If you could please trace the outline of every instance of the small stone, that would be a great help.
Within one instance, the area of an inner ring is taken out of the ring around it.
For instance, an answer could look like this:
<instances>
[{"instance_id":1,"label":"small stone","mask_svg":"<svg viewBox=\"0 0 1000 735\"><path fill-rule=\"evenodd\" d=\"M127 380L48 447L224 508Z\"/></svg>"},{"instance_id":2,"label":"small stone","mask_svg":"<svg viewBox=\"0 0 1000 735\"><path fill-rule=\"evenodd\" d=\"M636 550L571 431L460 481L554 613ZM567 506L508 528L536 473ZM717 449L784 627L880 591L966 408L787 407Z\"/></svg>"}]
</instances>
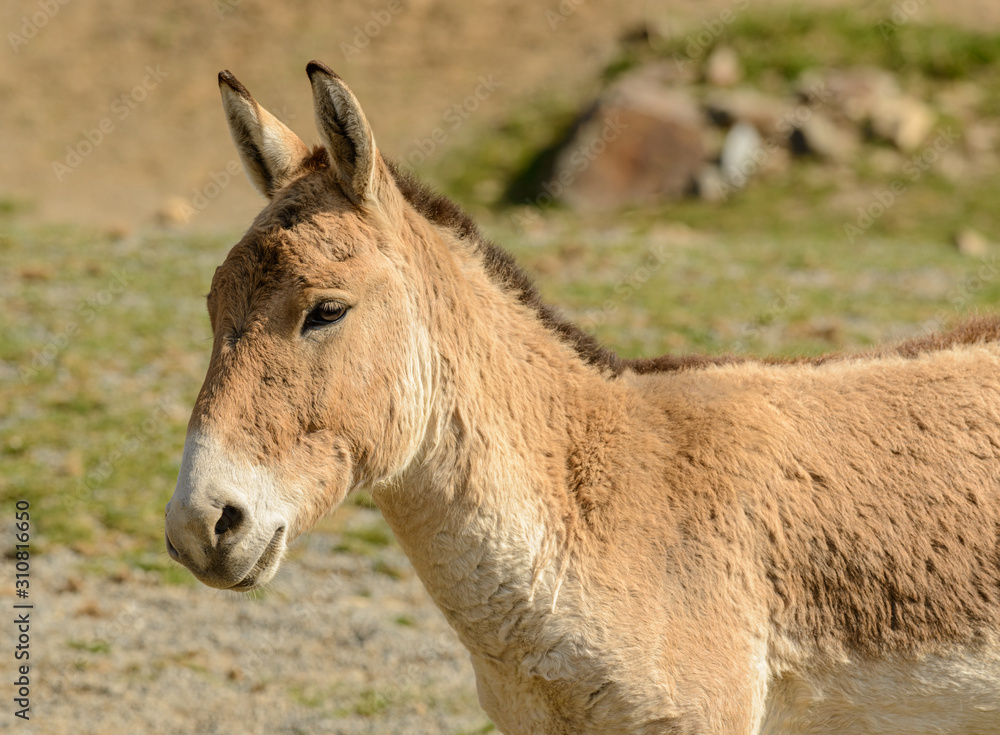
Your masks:
<instances>
[{"instance_id":1,"label":"small stone","mask_svg":"<svg viewBox=\"0 0 1000 735\"><path fill-rule=\"evenodd\" d=\"M733 126L726 137L720 156L720 167L722 175L728 184L736 188L742 188L752 176L758 173L766 158L766 154L761 137L756 128L747 123L741 122Z\"/></svg>"},{"instance_id":2,"label":"small stone","mask_svg":"<svg viewBox=\"0 0 1000 735\"><path fill-rule=\"evenodd\" d=\"M850 130L837 125L825 115L819 112L814 112L796 128L792 136L792 148L795 153L815 155L821 158L839 162L849 160L855 153L859 143Z\"/></svg>"},{"instance_id":3,"label":"small stone","mask_svg":"<svg viewBox=\"0 0 1000 735\"><path fill-rule=\"evenodd\" d=\"M727 200L731 188L726 182L718 166L712 165L706 165L699 172L696 178L696 188L697 194L702 200L712 203L718 203Z\"/></svg>"},{"instance_id":4,"label":"small stone","mask_svg":"<svg viewBox=\"0 0 1000 735\"><path fill-rule=\"evenodd\" d=\"M84 616L98 618L108 617L108 613L94 600L86 600L79 606L74 614L78 617Z\"/></svg>"},{"instance_id":5,"label":"small stone","mask_svg":"<svg viewBox=\"0 0 1000 735\"><path fill-rule=\"evenodd\" d=\"M116 241L123 240L131 234L132 229L127 223L118 222L108 227L107 234L110 238Z\"/></svg>"},{"instance_id":6,"label":"small stone","mask_svg":"<svg viewBox=\"0 0 1000 735\"><path fill-rule=\"evenodd\" d=\"M161 225L166 226L174 226L184 224L189 220L194 210L189 202L179 197L170 197L157 211L155 217L156 221Z\"/></svg>"},{"instance_id":7,"label":"small stone","mask_svg":"<svg viewBox=\"0 0 1000 735\"><path fill-rule=\"evenodd\" d=\"M972 174L972 165L965 155L960 152L953 150L948 150L943 153L937 164L937 172L946 179L957 184L967 181Z\"/></svg>"},{"instance_id":8,"label":"small stone","mask_svg":"<svg viewBox=\"0 0 1000 735\"><path fill-rule=\"evenodd\" d=\"M85 471L85 464L82 452L78 449L71 449L65 456L62 467L62 471L67 475L73 477L81 477Z\"/></svg>"},{"instance_id":9,"label":"small stone","mask_svg":"<svg viewBox=\"0 0 1000 735\"><path fill-rule=\"evenodd\" d=\"M967 121L975 120L978 116L977 111L983 102L984 90L977 82L958 82L949 85L937 92L934 97L935 107L951 118Z\"/></svg>"},{"instance_id":10,"label":"small stone","mask_svg":"<svg viewBox=\"0 0 1000 735\"><path fill-rule=\"evenodd\" d=\"M708 84L719 87L731 87L739 83L743 77L743 69L738 54L730 46L720 45L713 50L706 62L705 77Z\"/></svg>"},{"instance_id":11,"label":"small stone","mask_svg":"<svg viewBox=\"0 0 1000 735\"><path fill-rule=\"evenodd\" d=\"M52 269L45 265L26 265L19 269L18 274L22 280L31 281L48 281L52 276Z\"/></svg>"},{"instance_id":12,"label":"small stone","mask_svg":"<svg viewBox=\"0 0 1000 735\"><path fill-rule=\"evenodd\" d=\"M713 121L722 126L729 126L741 121L753 125L762 135L778 144L784 145L791 128L790 121L794 119L792 106L785 100L746 87L728 90L715 90L706 97L705 106Z\"/></svg>"},{"instance_id":13,"label":"small stone","mask_svg":"<svg viewBox=\"0 0 1000 735\"><path fill-rule=\"evenodd\" d=\"M900 93L898 83L891 73L877 68L867 67L856 67L842 70L811 71L804 73L797 86L800 96L806 101L818 105L822 105L831 117L842 116L854 123L859 124L868 120L881 100L898 97Z\"/></svg>"},{"instance_id":14,"label":"small stone","mask_svg":"<svg viewBox=\"0 0 1000 735\"><path fill-rule=\"evenodd\" d=\"M984 257L989 254L991 247L987 239L979 232L971 228L965 228L956 234L954 241L955 246L961 254L972 257Z\"/></svg>"},{"instance_id":15,"label":"small stone","mask_svg":"<svg viewBox=\"0 0 1000 735\"><path fill-rule=\"evenodd\" d=\"M873 107L871 117L872 131L878 136L893 143L900 151L911 152L917 149L928 136L933 128L936 118L930 108L918 99L904 95L882 99Z\"/></svg>"},{"instance_id":16,"label":"small stone","mask_svg":"<svg viewBox=\"0 0 1000 735\"><path fill-rule=\"evenodd\" d=\"M623 205L677 199L689 194L695 185L695 177L706 161L702 140L703 115L692 96L684 89L666 87L642 77L632 76L619 81L580 120L572 138L565 143L547 180L539 185L542 192L534 200L539 203L544 196L561 199L573 208L607 210Z\"/></svg>"}]
</instances>

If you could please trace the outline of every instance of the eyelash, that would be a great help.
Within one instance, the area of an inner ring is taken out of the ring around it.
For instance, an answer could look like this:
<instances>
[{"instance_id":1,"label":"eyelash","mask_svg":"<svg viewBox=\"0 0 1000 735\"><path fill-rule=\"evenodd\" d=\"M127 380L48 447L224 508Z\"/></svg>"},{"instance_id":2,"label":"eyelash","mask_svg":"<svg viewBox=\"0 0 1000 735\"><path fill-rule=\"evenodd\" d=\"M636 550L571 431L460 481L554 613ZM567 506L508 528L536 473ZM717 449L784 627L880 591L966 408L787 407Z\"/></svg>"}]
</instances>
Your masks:
<instances>
[{"instance_id":1,"label":"eyelash","mask_svg":"<svg viewBox=\"0 0 1000 735\"><path fill-rule=\"evenodd\" d=\"M332 301L323 302L314 307L306 316L303 326L303 332L332 325L341 322L347 313L350 307L338 302Z\"/></svg>"}]
</instances>

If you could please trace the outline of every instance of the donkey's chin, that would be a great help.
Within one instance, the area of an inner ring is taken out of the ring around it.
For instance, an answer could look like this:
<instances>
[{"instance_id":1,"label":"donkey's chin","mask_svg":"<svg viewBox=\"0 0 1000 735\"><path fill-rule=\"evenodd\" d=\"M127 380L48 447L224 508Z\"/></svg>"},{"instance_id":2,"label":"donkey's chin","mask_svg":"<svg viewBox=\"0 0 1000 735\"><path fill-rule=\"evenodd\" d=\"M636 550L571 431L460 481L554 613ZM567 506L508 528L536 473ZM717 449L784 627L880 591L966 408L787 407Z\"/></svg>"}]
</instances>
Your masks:
<instances>
[{"instance_id":1,"label":"donkey's chin","mask_svg":"<svg viewBox=\"0 0 1000 735\"><path fill-rule=\"evenodd\" d=\"M287 548L285 527L279 527L256 559L245 572L237 572L224 579L214 575L209 578L195 573L199 580L212 587L240 592L248 592L262 587L272 580L280 567L285 552ZM233 582L234 577L237 581Z\"/></svg>"},{"instance_id":2,"label":"donkey's chin","mask_svg":"<svg viewBox=\"0 0 1000 735\"><path fill-rule=\"evenodd\" d=\"M277 529L271 539L247 574L229 589L236 591L247 592L262 587L274 577L280 567L286 548L286 530L283 525Z\"/></svg>"}]
</instances>

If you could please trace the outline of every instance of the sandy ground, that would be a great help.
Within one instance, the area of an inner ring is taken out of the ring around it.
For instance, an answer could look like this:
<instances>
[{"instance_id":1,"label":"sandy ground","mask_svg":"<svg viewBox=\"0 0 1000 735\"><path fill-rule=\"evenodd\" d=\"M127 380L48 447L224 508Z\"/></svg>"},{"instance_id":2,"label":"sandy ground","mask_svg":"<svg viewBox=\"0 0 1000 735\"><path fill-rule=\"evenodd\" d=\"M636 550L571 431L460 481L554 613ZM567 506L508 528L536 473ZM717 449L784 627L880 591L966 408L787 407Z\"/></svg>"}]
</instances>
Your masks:
<instances>
[{"instance_id":1,"label":"sandy ground","mask_svg":"<svg viewBox=\"0 0 1000 735\"><path fill-rule=\"evenodd\" d=\"M189 201L205 191L235 157L221 112L215 75L223 68L231 69L265 105L309 141L316 141L305 63L321 58L347 79L367 111L381 146L392 156L402 159L486 78L497 86L441 147L473 139L503 117L506 107L550 90L585 90L616 51L617 40L627 31L647 22L666 33L692 32L727 8L748 6L736 0L627 0L618 3L589 0L486 0L471 5L450 0L372 0L362 3L304 0L273 4L260 0L173 0L162 4L134 0L9 0L0 5L0 27L8 40L0 67L0 161L0 197L19 202L27 218L128 227L149 223L171 198ZM241 178L236 186L228 182L189 226L240 228L258 211L261 202ZM1000 25L1000 5L993 0L921 0L910 18L917 23L942 18L979 28ZM785 0L753 0L753 9L792 4ZM893 3L877 0L889 15Z\"/></svg>"},{"instance_id":2,"label":"sandy ground","mask_svg":"<svg viewBox=\"0 0 1000 735\"><path fill-rule=\"evenodd\" d=\"M336 551L338 535L318 532L299 544L266 598L255 600L194 585L166 585L142 570L103 575L87 570L96 561L64 549L36 558L31 569L31 722L16 721L11 710L11 668L5 664L0 730L37 735L244 733L248 735L314 733L357 735L364 733L477 733L490 723L478 707L469 656L427 597L404 556L394 546L381 549L376 558ZM11 611L10 566L5 565L0 606ZM352 524L369 524L379 516L376 511L350 510ZM5 640L12 626L4 625Z\"/></svg>"}]
</instances>

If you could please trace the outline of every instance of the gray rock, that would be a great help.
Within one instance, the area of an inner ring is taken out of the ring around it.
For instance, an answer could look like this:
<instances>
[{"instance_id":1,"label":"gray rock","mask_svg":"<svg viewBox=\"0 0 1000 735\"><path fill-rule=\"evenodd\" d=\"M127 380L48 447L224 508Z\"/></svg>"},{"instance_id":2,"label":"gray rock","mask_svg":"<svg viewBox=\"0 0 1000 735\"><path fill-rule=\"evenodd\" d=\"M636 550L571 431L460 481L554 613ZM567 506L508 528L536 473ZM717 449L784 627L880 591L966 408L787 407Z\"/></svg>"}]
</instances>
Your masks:
<instances>
[{"instance_id":1,"label":"gray rock","mask_svg":"<svg viewBox=\"0 0 1000 735\"><path fill-rule=\"evenodd\" d=\"M722 176L728 184L737 189L744 187L750 178L757 174L766 161L767 154L763 146L763 140L754 126L744 122L739 122L731 128L725 140L720 157L720 168Z\"/></svg>"},{"instance_id":2,"label":"gray rock","mask_svg":"<svg viewBox=\"0 0 1000 735\"><path fill-rule=\"evenodd\" d=\"M872 107L870 119L873 133L877 136L891 142L900 150L906 152L913 152L925 141L932 130L936 120L935 114L926 104L908 95L899 95L881 99Z\"/></svg>"},{"instance_id":3,"label":"gray rock","mask_svg":"<svg viewBox=\"0 0 1000 735\"><path fill-rule=\"evenodd\" d=\"M798 124L793 133L793 148L796 153L815 155L824 159L840 162L849 160L857 152L858 142L856 133L850 128L838 125L820 111L813 111L809 116Z\"/></svg>"},{"instance_id":4,"label":"gray rock","mask_svg":"<svg viewBox=\"0 0 1000 735\"><path fill-rule=\"evenodd\" d=\"M715 203L725 201L733 189L725 180L718 166L710 164L702 168L696 178L696 193L704 201Z\"/></svg>"},{"instance_id":5,"label":"gray rock","mask_svg":"<svg viewBox=\"0 0 1000 735\"><path fill-rule=\"evenodd\" d=\"M798 93L807 101L823 107L824 113L832 119L842 117L856 124L866 123L871 117L874 109L880 101L900 95L900 89L895 77L887 71L871 67L856 67L843 70L810 71L804 74L798 84Z\"/></svg>"},{"instance_id":6,"label":"gray rock","mask_svg":"<svg viewBox=\"0 0 1000 735\"><path fill-rule=\"evenodd\" d=\"M751 123L766 139L773 139L783 145L791 131L792 105L786 100L770 96L750 88L737 88L730 90L714 90L706 97L705 107L714 120L722 125L730 125L740 122Z\"/></svg>"},{"instance_id":7,"label":"gray rock","mask_svg":"<svg viewBox=\"0 0 1000 735\"><path fill-rule=\"evenodd\" d=\"M550 180L541 185L544 190L575 208L604 209L651 201L680 198L694 189L696 177L706 160L702 139L703 117L699 107L685 90L666 87L639 76L634 76L617 83L580 122L575 133L559 153Z\"/></svg>"}]
</instances>

